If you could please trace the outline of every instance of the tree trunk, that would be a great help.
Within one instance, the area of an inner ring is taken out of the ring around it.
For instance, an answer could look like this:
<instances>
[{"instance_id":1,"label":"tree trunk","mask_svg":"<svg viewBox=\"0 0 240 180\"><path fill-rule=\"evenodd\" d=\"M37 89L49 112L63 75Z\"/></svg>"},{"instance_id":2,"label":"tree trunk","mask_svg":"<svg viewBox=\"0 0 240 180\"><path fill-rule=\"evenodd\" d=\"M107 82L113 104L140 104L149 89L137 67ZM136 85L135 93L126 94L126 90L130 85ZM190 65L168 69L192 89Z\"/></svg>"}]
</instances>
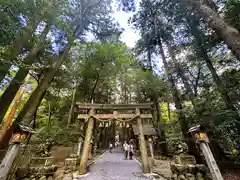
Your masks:
<instances>
[{"instance_id":1,"label":"tree trunk","mask_svg":"<svg viewBox=\"0 0 240 180\"><path fill-rule=\"evenodd\" d=\"M0 63L2 68L0 70L0 82L2 82L2 81L8 73L10 68L12 64L13 59L16 59L16 56L21 53L21 50L25 47L27 42L31 36L34 32L38 24L39 22L40 24L40 20L33 24L30 23L27 27L23 28L18 34L10 49L11 49L11 58L4 62L2 60Z\"/></svg>"},{"instance_id":2,"label":"tree trunk","mask_svg":"<svg viewBox=\"0 0 240 180\"><path fill-rule=\"evenodd\" d=\"M206 44L203 40L203 37L200 36L204 36L203 34L190 19L188 19L188 21L191 32L195 38L197 42L198 50L199 48L199 56L201 56L204 60L211 73L213 80L216 85L217 89L221 95L227 109L231 110L234 117L237 117L237 121L240 121L240 116L239 118L238 110L235 108L234 103L231 99L231 98L228 94L227 90L224 85L225 84L222 84L221 80L216 71L216 70L213 65L212 62L207 53ZM240 128L237 127L240 127L236 124L234 125L238 128L238 133L240 132Z\"/></svg>"},{"instance_id":3,"label":"tree trunk","mask_svg":"<svg viewBox=\"0 0 240 180\"><path fill-rule=\"evenodd\" d=\"M196 119L198 119L201 124L206 128L208 136L210 140L210 145L213 152L214 156L216 159L218 161L224 158L225 156L223 152L220 148L216 141L212 140L213 130L213 117L211 114L211 112L209 112L207 104L205 102L204 104L200 106L200 105L195 97L192 89L189 83L188 79L185 75L184 71L182 67L177 61L175 58L171 58L175 60L174 61L178 73L181 78L185 88L187 91L187 95L193 106L196 114ZM168 47L169 51L173 51L172 50L169 44ZM201 106L204 106L205 109L200 109Z\"/></svg>"},{"instance_id":4,"label":"tree trunk","mask_svg":"<svg viewBox=\"0 0 240 180\"><path fill-rule=\"evenodd\" d=\"M48 129L52 128L51 127L51 122L52 110L51 103L49 100L48 105L49 110L48 114L49 118L48 116Z\"/></svg>"},{"instance_id":5,"label":"tree trunk","mask_svg":"<svg viewBox=\"0 0 240 180\"><path fill-rule=\"evenodd\" d=\"M5 90L0 99L1 108L0 111L0 122L2 121L11 103L20 87L24 82L24 80L27 75L29 71L29 69L24 67L21 67L15 76L12 80L10 84L6 90ZM33 48L29 53L24 61L24 64L27 65L31 65L36 57L38 53L41 49L43 45L43 43L50 29L51 25L52 24L48 24L40 36L40 40L39 41Z\"/></svg>"},{"instance_id":6,"label":"tree trunk","mask_svg":"<svg viewBox=\"0 0 240 180\"><path fill-rule=\"evenodd\" d=\"M206 23L208 23L209 27L213 29L220 38L222 38L227 45L229 49L231 49L233 53L239 61L240 59L240 35L239 31L235 28L226 23L217 13L208 6L204 4L203 4L198 0L185 0L186 5L191 7L192 9L196 10Z\"/></svg>"},{"instance_id":7,"label":"tree trunk","mask_svg":"<svg viewBox=\"0 0 240 180\"><path fill-rule=\"evenodd\" d=\"M201 121L201 113L199 107L198 109L198 105L192 89L186 76L185 77L185 73L180 63L178 63L175 57L175 55L174 55L171 57L174 63L178 74L182 80L182 81L187 92L188 93L186 93L194 108L196 114L196 118ZM168 49L168 51L172 54L174 53L171 46L168 44L167 43Z\"/></svg>"},{"instance_id":8,"label":"tree trunk","mask_svg":"<svg viewBox=\"0 0 240 180\"><path fill-rule=\"evenodd\" d=\"M77 84L78 83L74 82L74 88L72 96L72 101L71 106L69 112L67 125L68 127L71 123L72 118L73 116L75 103L76 95Z\"/></svg>"},{"instance_id":9,"label":"tree trunk","mask_svg":"<svg viewBox=\"0 0 240 180\"><path fill-rule=\"evenodd\" d=\"M34 91L19 114L16 120L16 121L21 123L22 119L25 124L29 124L32 120L34 113L37 107L41 101L41 98L44 94L50 85L56 73L60 67L65 58L69 51L71 47L72 41L68 43L65 49L61 52L59 56L56 57L53 64L52 65L45 74L44 77L40 83Z\"/></svg>"},{"instance_id":10,"label":"tree trunk","mask_svg":"<svg viewBox=\"0 0 240 180\"><path fill-rule=\"evenodd\" d=\"M212 62L207 53L207 49L205 48L206 44L203 40L203 37L200 36L204 34L194 25L196 24L192 24L191 20L188 21L191 32L195 38L197 42L197 44L199 51L199 56L201 56L204 60L206 63L206 64L210 71L214 81L217 87L217 88L221 95L227 108L230 109L235 109L233 103L220 79L220 78L217 73L216 70L213 65Z\"/></svg>"},{"instance_id":11,"label":"tree trunk","mask_svg":"<svg viewBox=\"0 0 240 180\"><path fill-rule=\"evenodd\" d=\"M209 69L212 75L214 81L216 85L218 90L220 93L225 104L227 108L236 112L237 111L235 107L234 108L234 104L231 99L229 95L228 94L226 89L222 83L220 78L217 73L215 68L213 66L212 62L206 52L204 53L203 51L203 54L202 54L207 65L207 66Z\"/></svg>"},{"instance_id":12,"label":"tree trunk","mask_svg":"<svg viewBox=\"0 0 240 180\"><path fill-rule=\"evenodd\" d=\"M185 116L181 102L181 100L176 86L175 81L172 75L172 73L170 69L166 60L166 57L163 48L161 39L159 38L158 42L159 46L160 54L161 54L165 70L166 75L168 79L168 84L171 90L172 94L176 109L177 109L179 118L180 127L182 131L184 138L185 142L187 143L189 152L195 156L197 161L200 162L201 162L201 157L197 151L196 146L195 148L195 143L193 142L188 134L189 126ZM171 53L170 51L169 53ZM170 55L171 57L171 54Z\"/></svg>"},{"instance_id":13,"label":"tree trunk","mask_svg":"<svg viewBox=\"0 0 240 180\"><path fill-rule=\"evenodd\" d=\"M157 131L159 136L160 142L160 146L162 153L164 156L168 156L168 148L166 140L165 131L165 123L163 122L162 115L160 108L160 105L158 100L156 99L158 98L154 98L154 105L156 109L157 123Z\"/></svg>"},{"instance_id":14,"label":"tree trunk","mask_svg":"<svg viewBox=\"0 0 240 180\"><path fill-rule=\"evenodd\" d=\"M11 58L7 60L7 63L3 63L4 67L3 65L4 68L0 70L0 83L3 80L9 71L10 68L12 64L11 62L16 59L16 56L19 55L24 47L27 48L28 46L28 42L31 37L35 31L37 27L42 20L43 16L47 10L51 9L56 4L54 4L55 2L54 1L52 5L50 2L48 9L47 7L46 10L41 12L40 14L36 14L31 17L27 26L22 28L16 36L16 38L12 43L11 48L10 46L11 52ZM2 62L1 65L2 67Z\"/></svg>"},{"instance_id":15,"label":"tree trunk","mask_svg":"<svg viewBox=\"0 0 240 180\"><path fill-rule=\"evenodd\" d=\"M1 150L5 149L8 145L9 140L10 140L13 128L12 129L12 124L14 117L14 116L21 101L26 88L24 84L19 90L16 96L14 101L15 101L7 118L6 121L5 121L0 133L0 148ZM26 81L27 83L30 78L30 75L28 75L27 79L26 77Z\"/></svg>"},{"instance_id":16,"label":"tree trunk","mask_svg":"<svg viewBox=\"0 0 240 180\"><path fill-rule=\"evenodd\" d=\"M160 142L160 147L162 151L163 155L167 156L168 154L168 149L166 140L165 131L165 124L162 118L161 109L158 98L158 93L156 88L152 88L151 91L152 91L151 94L153 103L156 109L156 116L155 120L157 124L157 130L161 143ZM148 60L150 68L151 73L150 77L150 81L153 82L154 82L153 77L154 79L153 71L153 67L151 57L151 50L152 49L148 48Z\"/></svg>"},{"instance_id":17,"label":"tree trunk","mask_svg":"<svg viewBox=\"0 0 240 180\"><path fill-rule=\"evenodd\" d=\"M167 102L167 106L168 116L168 120L171 121L171 115L170 104L171 103Z\"/></svg>"},{"instance_id":18,"label":"tree trunk","mask_svg":"<svg viewBox=\"0 0 240 180\"><path fill-rule=\"evenodd\" d=\"M0 61L0 84L2 81L8 73L10 68L12 64L10 60L6 62L4 61Z\"/></svg>"}]
</instances>

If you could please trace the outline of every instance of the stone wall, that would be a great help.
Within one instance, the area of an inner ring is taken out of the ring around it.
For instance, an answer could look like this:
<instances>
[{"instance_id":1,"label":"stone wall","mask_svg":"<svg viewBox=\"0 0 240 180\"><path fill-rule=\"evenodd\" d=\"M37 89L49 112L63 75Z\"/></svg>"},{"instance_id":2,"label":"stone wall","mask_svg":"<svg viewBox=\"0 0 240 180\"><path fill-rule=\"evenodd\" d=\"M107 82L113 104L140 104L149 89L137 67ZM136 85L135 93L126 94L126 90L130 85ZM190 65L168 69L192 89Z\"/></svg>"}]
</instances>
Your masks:
<instances>
[{"instance_id":1,"label":"stone wall","mask_svg":"<svg viewBox=\"0 0 240 180\"><path fill-rule=\"evenodd\" d=\"M189 155L185 154L180 154L182 155L174 156L174 163L171 163L170 166L172 174L172 179L177 180L204 180L209 179L207 176L207 169L205 165L201 164L196 164L196 160L195 160L194 156Z\"/></svg>"},{"instance_id":2,"label":"stone wall","mask_svg":"<svg viewBox=\"0 0 240 180\"><path fill-rule=\"evenodd\" d=\"M197 165L190 164L186 165L180 164L171 163L170 166L172 173L172 179L177 180L204 180L208 179L206 175L206 167L204 165L200 164L195 164Z\"/></svg>"}]
</instances>

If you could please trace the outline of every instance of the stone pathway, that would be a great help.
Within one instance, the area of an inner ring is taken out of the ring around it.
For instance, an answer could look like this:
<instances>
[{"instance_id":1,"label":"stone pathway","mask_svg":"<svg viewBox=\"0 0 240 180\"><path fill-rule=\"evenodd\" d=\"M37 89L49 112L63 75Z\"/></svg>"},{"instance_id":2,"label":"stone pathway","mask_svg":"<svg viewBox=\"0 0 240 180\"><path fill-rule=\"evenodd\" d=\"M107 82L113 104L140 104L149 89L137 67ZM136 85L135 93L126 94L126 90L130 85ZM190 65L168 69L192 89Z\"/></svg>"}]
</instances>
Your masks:
<instances>
[{"instance_id":1,"label":"stone pathway","mask_svg":"<svg viewBox=\"0 0 240 180\"><path fill-rule=\"evenodd\" d=\"M78 179L83 180L150 180L154 178L147 177L142 175L141 170L140 164L134 159L135 160L124 160L124 156L122 151L119 149L113 149L113 153L105 152L90 168L90 173L83 177L78 178Z\"/></svg>"}]
</instances>

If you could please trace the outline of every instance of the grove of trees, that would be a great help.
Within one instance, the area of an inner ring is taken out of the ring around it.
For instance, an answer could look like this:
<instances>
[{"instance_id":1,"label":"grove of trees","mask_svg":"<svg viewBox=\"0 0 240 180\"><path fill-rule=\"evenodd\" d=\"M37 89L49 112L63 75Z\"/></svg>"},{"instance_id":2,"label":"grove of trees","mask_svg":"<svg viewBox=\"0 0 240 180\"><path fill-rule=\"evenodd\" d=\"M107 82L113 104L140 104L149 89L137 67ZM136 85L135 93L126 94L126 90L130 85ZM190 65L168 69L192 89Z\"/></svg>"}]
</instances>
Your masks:
<instances>
[{"instance_id":1,"label":"grove of trees","mask_svg":"<svg viewBox=\"0 0 240 180\"><path fill-rule=\"evenodd\" d=\"M157 144L163 155L169 155L172 151L172 145L181 139L186 142L191 153L199 158L199 153L187 132L191 126L200 123L205 126L210 139L210 144L215 157L218 161L230 159L226 152L230 153L236 160L239 152L240 134L240 62L240 0L142 0L136 5L134 1L122 0L113 1L106 0L0 0L0 14L1 19L0 42L0 121L4 124L17 94L27 75L31 75L25 94L17 109L13 124L22 123L34 127L43 138L52 137L59 131L63 131L70 125L77 122L73 112L75 102L114 103L131 103L152 102L156 111L152 123L158 134ZM114 2L124 11L134 11L134 16L129 20L129 24L141 35L134 48L129 48L121 39L121 35L124 30L112 15L112 6Z\"/></svg>"}]
</instances>

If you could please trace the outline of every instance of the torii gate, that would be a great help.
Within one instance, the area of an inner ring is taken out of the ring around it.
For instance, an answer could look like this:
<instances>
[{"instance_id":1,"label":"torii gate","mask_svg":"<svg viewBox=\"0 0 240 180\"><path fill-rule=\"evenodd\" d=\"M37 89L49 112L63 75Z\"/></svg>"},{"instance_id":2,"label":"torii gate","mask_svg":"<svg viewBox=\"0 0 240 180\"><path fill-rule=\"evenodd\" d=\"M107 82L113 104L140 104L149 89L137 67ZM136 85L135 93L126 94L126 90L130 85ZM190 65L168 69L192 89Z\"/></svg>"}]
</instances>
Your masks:
<instances>
[{"instance_id":1,"label":"torii gate","mask_svg":"<svg viewBox=\"0 0 240 180\"><path fill-rule=\"evenodd\" d=\"M78 113L78 118L86 119L87 124L87 128L84 143L82 154L80 162L79 173L81 174L85 174L87 170L87 162L90 149L91 138L93 133L94 121L108 121L115 120L132 124L136 123L139 129L139 143L142 161L142 169L143 173L149 173L150 171L148 160L147 148L143 132L143 126L144 122L152 119L152 115L151 113L152 107L152 103L129 104L85 104L76 102L75 113ZM101 114L105 111L108 113ZM102 113L97 113L100 111Z\"/></svg>"}]
</instances>

